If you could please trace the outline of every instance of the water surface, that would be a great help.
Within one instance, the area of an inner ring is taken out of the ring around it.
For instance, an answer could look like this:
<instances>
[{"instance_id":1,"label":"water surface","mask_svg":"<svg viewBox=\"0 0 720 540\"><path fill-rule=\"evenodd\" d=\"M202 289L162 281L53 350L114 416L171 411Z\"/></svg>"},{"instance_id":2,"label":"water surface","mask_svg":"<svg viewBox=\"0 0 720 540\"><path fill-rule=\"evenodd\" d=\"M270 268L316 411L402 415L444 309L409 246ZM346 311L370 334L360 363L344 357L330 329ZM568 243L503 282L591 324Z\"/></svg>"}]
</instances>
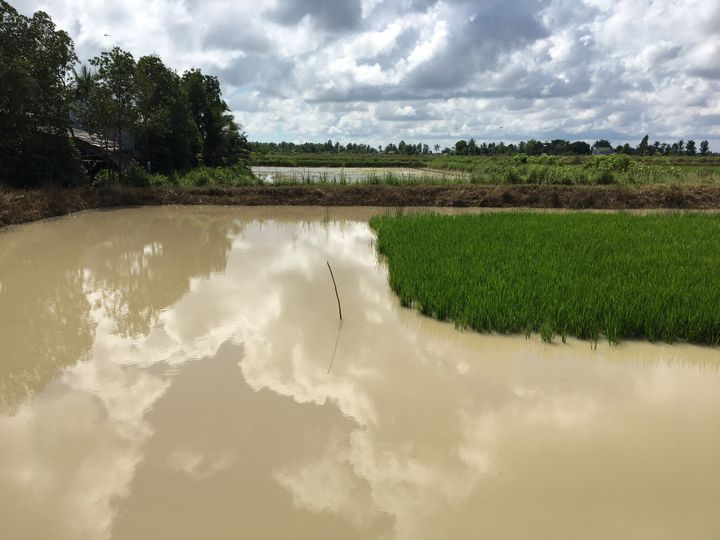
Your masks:
<instances>
[{"instance_id":1,"label":"water surface","mask_svg":"<svg viewBox=\"0 0 720 540\"><path fill-rule=\"evenodd\" d=\"M546 345L539 340L464 333L400 307L389 289L385 267L378 261L366 219L374 209L232 208L170 207L91 212L0 232L0 537L15 539L101 539L291 538L306 539L571 538L720 538L720 372L720 351L700 347L629 343L592 350L586 342ZM326 260L332 263L346 319L340 324Z\"/></svg>"},{"instance_id":2,"label":"water surface","mask_svg":"<svg viewBox=\"0 0 720 540\"><path fill-rule=\"evenodd\" d=\"M449 180L466 178L466 173L459 172L395 167L296 167L270 166L252 166L251 170L256 177L267 183L273 183L283 181L310 182L323 182L336 183L345 182L350 183L375 181L380 182L384 181L391 177L397 182L425 179Z\"/></svg>"}]
</instances>

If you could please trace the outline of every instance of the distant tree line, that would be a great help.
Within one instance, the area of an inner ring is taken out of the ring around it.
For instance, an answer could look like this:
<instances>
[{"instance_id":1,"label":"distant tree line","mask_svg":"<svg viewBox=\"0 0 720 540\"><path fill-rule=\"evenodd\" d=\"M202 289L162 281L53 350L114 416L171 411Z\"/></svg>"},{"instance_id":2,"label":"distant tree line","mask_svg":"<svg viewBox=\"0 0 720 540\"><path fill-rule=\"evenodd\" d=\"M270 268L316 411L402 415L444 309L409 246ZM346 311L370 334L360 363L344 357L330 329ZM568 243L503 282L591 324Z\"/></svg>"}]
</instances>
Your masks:
<instances>
[{"instance_id":1,"label":"distant tree line","mask_svg":"<svg viewBox=\"0 0 720 540\"><path fill-rule=\"evenodd\" d=\"M543 142L533 139L522 141L517 144L493 143L495 142L477 144L472 137L469 141L461 140L457 141L452 149L447 148L442 152L447 154L487 156L523 154L532 155L587 155L592 153L591 147L587 142L581 141L572 142L560 139Z\"/></svg>"},{"instance_id":2,"label":"distant tree line","mask_svg":"<svg viewBox=\"0 0 720 540\"><path fill-rule=\"evenodd\" d=\"M4 0L0 0L0 170L0 182L20 187L48 184L74 185L85 177L77 135L82 132L89 134L89 143L115 156L106 162L122 171L131 162L155 172L167 173L186 170L201 165L215 166L236 164L248 156L247 140L222 97L218 79L193 68L181 76L166 66L157 55L143 56L137 60L128 52L116 47L97 56L78 69L73 42L66 32L57 29L49 16L40 10L31 17L21 15Z\"/></svg>"},{"instance_id":3,"label":"distant tree line","mask_svg":"<svg viewBox=\"0 0 720 540\"><path fill-rule=\"evenodd\" d=\"M329 141L322 143L307 142L298 144L290 142L282 142L278 143L272 142L267 143L261 142L250 142L249 145L251 151L259 153L281 153L285 154L290 153L342 153L349 152L363 154L378 153L379 149L370 145L349 143L348 145L342 145L338 142Z\"/></svg>"},{"instance_id":4,"label":"distant tree line","mask_svg":"<svg viewBox=\"0 0 720 540\"><path fill-rule=\"evenodd\" d=\"M656 141L649 146L647 134L636 148L628 143L614 147L608 140L597 140L591 145L584 141L569 141L561 139L542 141L532 139L518 143L490 142L477 143L474 139L457 141L453 146L442 149L437 143L432 147L422 143L414 144L401 141L397 144L392 143L375 147L368 144L349 143L345 145L329 140L324 143L307 142L298 144L290 142L249 142L251 151L263 154L284 153L347 153L370 154L425 155L436 153L448 155L477 156L497 156L521 154L532 155L591 155L594 150L643 156L662 155L698 155L705 156L711 154L708 141L702 141L698 148L694 140L684 141L669 144Z\"/></svg>"},{"instance_id":5,"label":"distant tree line","mask_svg":"<svg viewBox=\"0 0 720 540\"><path fill-rule=\"evenodd\" d=\"M345 145L329 140L324 143L307 142L298 144L290 142L249 142L251 151L264 154L281 153L344 153L367 154L378 154L423 155L432 153L428 145L420 143L416 144L406 143L403 139L397 144L391 143L383 147L382 145L376 146L360 143L349 143Z\"/></svg>"},{"instance_id":6,"label":"distant tree line","mask_svg":"<svg viewBox=\"0 0 720 540\"><path fill-rule=\"evenodd\" d=\"M649 156L658 155L666 155L706 156L710 154L710 148L708 140L701 141L698 148L696 141L692 140L685 141L681 139L673 143L666 143L655 140L653 144L649 144L649 136L645 134L638 146L633 147L628 143L623 145L619 145L615 148L615 152L631 155ZM603 142L610 146L610 142L604 141Z\"/></svg>"},{"instance_id":7,"label":"distant tree line","mask_svg":"<svg viewBox=\"0 0 720 540\"><path fill-rule=\"evenodd\" d=\"M601 139L596 141L591 145L584 141L571 142L566 140L558 139L543 142L533 139L516 144L492 143L482 143L478 146L472 138L469 142L463 140L457 141L453 149L445 148L442 153L460 155L511 155L521 153L529 155L589 155L595 150L607 149L617 153L646 156L659 155L686 155L690 156L699 155L705 156L710 154L709 142L705 140L701 142L698 149L694 140L685 141L681 140L675 143L662 143L656 140L652 145L648 144L649 135L645 135L637 147L633 147L628 143L614 147L608 140Z\"/></svg>"}]
</instances>

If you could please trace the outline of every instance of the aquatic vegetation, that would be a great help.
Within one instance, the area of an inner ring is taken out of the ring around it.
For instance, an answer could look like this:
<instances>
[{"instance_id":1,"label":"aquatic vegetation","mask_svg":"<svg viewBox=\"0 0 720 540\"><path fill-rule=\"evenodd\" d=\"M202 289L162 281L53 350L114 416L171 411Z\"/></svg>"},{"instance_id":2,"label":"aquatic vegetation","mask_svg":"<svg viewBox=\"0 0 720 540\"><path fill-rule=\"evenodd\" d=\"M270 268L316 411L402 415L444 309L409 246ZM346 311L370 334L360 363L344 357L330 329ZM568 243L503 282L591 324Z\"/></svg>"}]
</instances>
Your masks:
<instances>
[{"instance_id":1,"label":"aquatic vegetation","mask_svg":"<svg viewBox=\"0 0 720 540\"><path fill-rule=\"evenodd\" d=\"M613 344L626 337L670 342L681 341L716 345L720 343L720 215L708 214L672 213L666 214L503 213L461 216L415 215L374 217L370 223L377 233L377 247L389 266L389 283L404 306L414 306L426 315L455 322L459 327L486 332L540 334L543 340L551 341L555 335L571 335L596 341L603 335Z\"/></svg>"},{"instance_id":2,"label":"aquatic vegetation","mask_svg":"<svg viewBox=\"0 0 720 540\"><path fill-rule=\"evenodd\" d=\"M269 183L280 186L297 185L342 186L353 184L366 185L442 185L458 183L468 184L468 177L463 173L449 171L440 173L414 169L397 170L393 169L370 169L366 171L351 168L351 172L341 169L314 170L308 169L298 169L297 171L289 170L280 170L270 173L273 179ZM257 173L258 183L264 184L267 173L263 171L262 173Z\"/></svg>"}]
</instances>

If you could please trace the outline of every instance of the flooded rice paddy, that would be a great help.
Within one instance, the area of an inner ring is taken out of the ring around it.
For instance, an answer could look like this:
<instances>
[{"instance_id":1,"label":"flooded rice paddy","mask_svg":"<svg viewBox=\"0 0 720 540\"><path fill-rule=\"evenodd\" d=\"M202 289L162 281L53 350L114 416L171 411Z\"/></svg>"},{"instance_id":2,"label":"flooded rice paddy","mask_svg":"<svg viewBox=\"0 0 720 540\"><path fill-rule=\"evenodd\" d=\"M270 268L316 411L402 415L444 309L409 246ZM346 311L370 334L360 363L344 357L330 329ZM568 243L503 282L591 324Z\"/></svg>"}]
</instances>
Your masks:
<instances>
[{"instance_id":1,"label":"flooded rice paddy","mask_svg":"<svg viewBox=\"0 0 720 540\"><path fill-rule=\"evenodd\" d=\"M87 539L296 538L300 539L579 538L717 538L720 534L720 371L720 351L708 348L627 342L613 348L570 340L568 344L545 345L539 339L464 333L400 307L388 286L386 269L377 257L367 221L373 209L234 208L168 207L92 212L0 231L0 537L12 539ZM332 262L345 317L341 324L326 260Z\"/></svg>"},{"instance_id":2,"label":"flooded rice paddy","mask_svg":"<svg viewBox=\"0 0 720 540\"><path fill-rule=\"evenodd\" d=\"M389 181L396 182L433 179L440 180L449 180L466 178L466 174L461 172L439 171L424 169L389 167L376 168L368 167L293 167L271 166L252 166L251 170L256 177L266 183L289 182L326 182L331 183L385 182Z\"/></svg>"}]
</instances>

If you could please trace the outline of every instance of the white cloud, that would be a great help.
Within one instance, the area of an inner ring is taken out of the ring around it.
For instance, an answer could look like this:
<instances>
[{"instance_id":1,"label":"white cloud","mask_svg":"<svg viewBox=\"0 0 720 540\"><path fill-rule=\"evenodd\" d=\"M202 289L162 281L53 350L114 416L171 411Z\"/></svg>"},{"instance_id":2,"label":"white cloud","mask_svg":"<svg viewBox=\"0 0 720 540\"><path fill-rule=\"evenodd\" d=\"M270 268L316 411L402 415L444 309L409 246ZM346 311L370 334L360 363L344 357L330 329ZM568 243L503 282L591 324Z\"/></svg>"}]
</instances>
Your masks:
<instances>
[{"instance_id":1,"label":"white cloud","mask_svg":"<svg viewBox=\"0 0 720 540\"><path fill-rule=\"evenodd\" d=\"M154 52L179 71L195 65L220 77L235 114L253 140L352 140L376 144L421 137L425 143L451 143L459 137L509 141L535 137L609 138L617 142L637 141L648 131L652 139L710 139L716 149L720 140L720 67L720 3L695 0L582 0L453 1L417 0L271 1L130 0L119 4L76 0L22 0L17 7L26 14L42 8L73 36L82 60L116 44L138 56ZM413 119L387 111L415 109Z\"/></svg>"}]
</instances>

